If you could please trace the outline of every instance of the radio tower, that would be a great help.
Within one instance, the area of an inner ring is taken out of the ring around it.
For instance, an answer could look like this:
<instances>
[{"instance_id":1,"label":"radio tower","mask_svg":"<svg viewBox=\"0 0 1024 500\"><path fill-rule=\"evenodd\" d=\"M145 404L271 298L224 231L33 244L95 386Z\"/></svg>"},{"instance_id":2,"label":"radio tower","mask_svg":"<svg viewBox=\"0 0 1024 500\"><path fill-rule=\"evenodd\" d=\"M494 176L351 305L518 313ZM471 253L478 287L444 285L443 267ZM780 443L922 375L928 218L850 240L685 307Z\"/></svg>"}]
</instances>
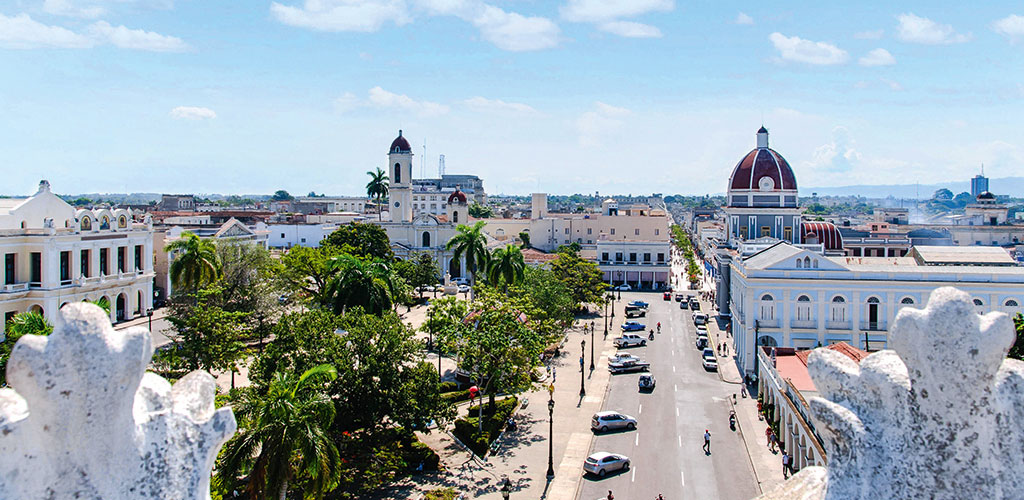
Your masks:
<instances>
[{"instance_id":1,"label":"radio tower","mask_svg":"<svg viewBox=\"0 0 1024 500\"><path fill-rule=\"evenodd\" d=\"M438 172L439 178L443 178L443 177L445 173L445 156L446 155L443 154L439 155L439 161Z\"/></svg>"}]
</instances>

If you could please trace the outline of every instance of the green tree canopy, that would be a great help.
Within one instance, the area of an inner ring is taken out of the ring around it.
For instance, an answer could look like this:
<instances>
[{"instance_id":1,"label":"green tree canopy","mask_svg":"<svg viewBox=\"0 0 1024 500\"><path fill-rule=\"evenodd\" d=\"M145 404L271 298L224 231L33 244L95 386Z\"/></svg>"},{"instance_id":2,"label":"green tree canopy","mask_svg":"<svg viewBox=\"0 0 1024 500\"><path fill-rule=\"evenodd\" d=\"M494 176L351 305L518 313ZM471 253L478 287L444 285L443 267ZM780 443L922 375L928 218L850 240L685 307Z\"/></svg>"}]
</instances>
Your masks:
<instances>
[{"instance_id":1,"label":"green tree canopy","mask_svg":"<svg viewBox=\"0 0 1024 500\"><path fill-rule=\"evenodd\" d=\"M172 283L178 291L189 291L194 293L200 288L217 280L221 274L221 263L214 244L208 240L203 240L191 232L183 232L180 238L166 245L165 250L173 255L169 271Z\"/></svg>"},{"instance_id":2,"label":"green tree canopy","mask_svg":"<svg viewBox=\"0 0 1024 500\"><path fill-rule=\"evenodd\" d=\"M219 306L222 290L216 286L199 290L194 303L182 301L172 303L167 319L175 327L165 333L174 342L173 346L158 353L157 361L166 365L173 370L235 371L238 362L244 355L242 339L249 335L247 328L247 312L229 312Z\"/></svg>"},{"instance_id":3,"label":"green tree canopy","mask_svg":"<svg viewBox=\"0 0 1024 500\"><path fill-rule=\"evenodd\" d=\"M0 387L7 386L6 373L6 367L13 348L19 339L25 335L34 335L49 336L53 330L53 326L48 323L42 314L35 312L23 312L17 314L6 324L4 341L0 343Z\"/></svg>"},{"instance_id":4,"label":"green tree canopy","mask_svg":"<svg viewBox=\"0 0 1024 500\"><path fill-rule=\"evenodd\" d=\"M457 234L450 239L446 245L447 249L454 250L454 261L464 259L472 280L475 285L477 272L486 270L489 254L486 248L486 237L482 231L487 222L479 221L472 226L461 224L456 227Z\"/></svg>"},{"instance_id":5,"label":"green tree canopy","mask_svg":"<svg viewBox=\"0 0 1024 500\"><path fill-rule=\"evenodd\" d=\"M426 252L416 252L411 254L407 260L397 261L393 263L393 268L397 275L410 287L414 289L433 284L438 283L440 278L439 268L436 262L430 253Z\"/></svg>"},{"instance_id":6,"label":"green tree canopy","mask_svg":"<svg viewBox=\"0 0 1024 500\"><path fill-rule=\"evenodd\" d=\"M496 249L491 255L488 265L487 274L489 284L496 287L503 284L506 291L510 285L516 285L523 281L526 266L522 252L517 246L510 244L504 247Z\"/></svg>"},{"instance_id":7,"label":"green tree canopy","mask_svg":"<svg viewBox=\"0 0 1024 500\"><path fill-rule=\"evenodd\" d=\"M397 299L403 297L405 284L391 269L388 263L379 259L367 261L348 254L342 254L332 259L330 267L335 273L328 286L329 300L335 312L340 314L350 308L358 306L371 313L379 315L390 309Z\"/></svg>"},{"instance_id":8,"label":"green tree canopy","mask_svg":"<svg viewBox=\"0 0 1024 500\"><path fill-rule=\"evenodd\" d=\"M941 188L935 191L932 198L935 200L952 200L954 197L952 191L946 188Z\"/></svg>"},{"instance_id":9,"label":"green tree canopy","mask_svg":"<svg viewBox=\"0 0 1024 500\"><path fill-rule=\"evenodd\" d=\"M331 260L342 252L336 248L328 245L314 248L308 247L292 247L281 257L280 262L282 267L279 277L288 289L304 294L314 303L322 305L329 305L328 287L335 272L331 267Z\"/></svg>"},{"instance_id":10,"label":"green tree canopy","mask_svg":"<svg viewBox=\"0 0 1024 500\"><path fill-rule=\"evenodd\" d=\"M1008 354L1008 357L1020 360L1024 360L1024 315L1017 313L1013 319L1016 332L1016 338L1015 343L1011 347Z\"/></svg>"},{"instance_id":11,"label":"green tree canopy","mask_svg":"<svg viewBox=\"0 0 1024 500\"><path fill-rule=\"evenodd\" d=\"M575 252L561 252L549 264L551 270L557 279L563 283L569 291L577 308L584 304L591 303L596 304L602 301L606 285L603 279L603 275L597 264L583 259Z\"/></svg>"},{"instance_id":12,"label":"green tree canopy","mask_svg":"<svg viewBox=\"0 0 1024 500\"><path fill-rule=\"evenodd\" d=\"M522 248L527 249L531 248L530 232L526 231L522 231L517 235L522 243Z\"/></svg>"},{"instance_id":13,"label":"green tree canopy","mask_svg":"<svg viewBox=\"0 0 1024 500\"><path fill-rule=\"evenodd\" d=\"M289 201L295 198L285 190L278 190L269 198L274 201Z\"/></svg>"},{"instance_id":14,"label":"green tree canopy","mask_svg":"<svg viewBox=\"0 0 1024 500\"><path fill-rule=\"evenodd\" d=\"M379 220L382 220L382 216L381 203L383 199L389 195L389 178L385 171L378 167L375 172L367 172L371 179L366 186L368 196L376 200L378 208L378 212Z\"/></svg>"},{"instance_id":15,"label":"green tree canopy","mask_svg":"<svg viewBox=\"0 0 1024 500\"><path fill-rule=\"evenodd\" d=\"M484 205L474 202L469 207L468 212L470 216L477 218L489 218L493 217L493 210L490 206Z\"/></svg>"},{"instance_id":16,"label":"green tree canopy","mask_svg":"<svg viewBox=\"0 0 1024 500\"><path fill-rule=\"evenodd\" d=\"M327 384L337 378L335 367L325 364L310 369L297 376L292 372L276 372L265 393L248 390L234 411L239 420L239 429L225 447L217 474L224 482L245 474L249 479L247 486L251 500L275 498L285 500L292 482L297 482L302 491L302 498L320 498L337 486L340 478L341 456L329 432L336 415L335 406L326 390Z\"/></svg>"},{"instance_id":17,"label":"green tree canopy","mask_svg":"<svg viewBox=\"0 0 1024 500\"><path fill-rule=\"evenodd\" d=\"M358 257L383 260L389 262L393 260L393 253L390 245L390 241L384 229L380 225L364 223L353 223L340 227L329 235L322 243L341 249Z\"/></svg>"}]
</instances>

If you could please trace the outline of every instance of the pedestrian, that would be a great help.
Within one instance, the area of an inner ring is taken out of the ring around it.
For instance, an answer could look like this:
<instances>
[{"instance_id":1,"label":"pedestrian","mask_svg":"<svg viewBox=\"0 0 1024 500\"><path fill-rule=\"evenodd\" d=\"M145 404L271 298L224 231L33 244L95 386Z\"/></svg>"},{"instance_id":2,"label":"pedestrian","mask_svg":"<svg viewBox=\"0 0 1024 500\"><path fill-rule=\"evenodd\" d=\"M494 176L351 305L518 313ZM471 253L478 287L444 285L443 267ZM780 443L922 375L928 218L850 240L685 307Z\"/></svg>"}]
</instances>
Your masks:
<instances>
[{"instance_id":1,"label":"pedestrian","mask_svg":"<svg viewBox=\"0 0 1024 500\"><path fill-rule=\"evenodd\" d=\"M771 440L772 430L770 426L766 428L765 434L766 438L766 446L771 446ZM759 403L759 412L760 410L760 401Z\"/></svg>"},{"instance_id":2,"label":"pedestrian","mask_svg":"<svg viewBox=\"0 0 1024 500\"><path fill-rule=\"evenodd\" d=\"M757 404L757 411L759 420L763 420L763 406L762 401L759 400Z\"/></svg>"},{"instance_id":3,"label":"pedestrian","mask_svg":"<svg viewBox=\"0 0 1024 500\"><path fill-rule=\"evenodd\" d=\"M704 450L706 454L710 454L710 443L711 437L710 433L708 429L706 429L704 435L704 441L703 450Z\"/></svg>"},{"instance_id":4,"label":"pedestrian","mask_svg":"<svg viewBox=\"0 0 1024 500\"><path fill-rule=\"evenodd\" d=\"M788 479L790 471L790 464L791 460L789 454L784 451L782 458L782 462L784 479Z\"/></svg>"},{"instance_id":5,"label":"pedestrian","mask_svg":"<svg viewBox=\"0 0 1024 500\"><path fill-rule=\"evenodd\" d=\"M614 495L613 495L611 490L608 490L608 494L607 495L606 500L614 500Z\"/></svg>"},{"instance_id":6,"label":"pedestrian","mask_svg":"<svg viewBox=\"0 0 1024 500\"><path fill-rule=\"evenodd\" d=\"M778 439L776 434L775 434L773 430L770 435L770 450L774 453L776 453L776 447L778 443Z\"/></svg>"}]
</instances>

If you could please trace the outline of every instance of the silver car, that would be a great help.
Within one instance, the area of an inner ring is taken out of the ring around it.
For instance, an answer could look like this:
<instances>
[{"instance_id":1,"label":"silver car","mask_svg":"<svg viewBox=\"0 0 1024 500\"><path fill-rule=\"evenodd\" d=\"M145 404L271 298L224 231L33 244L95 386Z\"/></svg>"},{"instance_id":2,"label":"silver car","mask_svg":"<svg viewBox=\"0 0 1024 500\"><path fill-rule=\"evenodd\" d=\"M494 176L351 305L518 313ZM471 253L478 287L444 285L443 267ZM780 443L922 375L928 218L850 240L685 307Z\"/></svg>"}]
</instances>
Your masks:
<instances>
[{"instance_id":1,"label":"silver car","mask_svg":"<svg viewBox=\"0 0 1024 500\"><path fill-rule=\"evenodd\" d=\"M608 358L610 364L630 360L636 361L640 361L640 358L634 355L627 353L617 352Z\"/></svg>"},{"instance_id":2,"label":"silver car","mask_svg":"<svg viewBox=\"0 0 1024 500\"><path fill-rule=\"evenodd\" d=\"M608 472L612 472L620 470L628 470L630 466L630 461L627 456L605 452L597 452L587 457L583 467L585 472L593 474L603 478Z\"/></svg>"},{"instance_id":3,"label":"silver car","mask_svg":"<svg viewBox=\"0 0 1024 500\"><path fill-rule=\"evenodd\" d=\"M593 415L591 424L592 430L603 432L615 429L623 429L634 430L637 426L637 421L634 417L613 411L601 411Z\"/></svg>"}]
</instances>

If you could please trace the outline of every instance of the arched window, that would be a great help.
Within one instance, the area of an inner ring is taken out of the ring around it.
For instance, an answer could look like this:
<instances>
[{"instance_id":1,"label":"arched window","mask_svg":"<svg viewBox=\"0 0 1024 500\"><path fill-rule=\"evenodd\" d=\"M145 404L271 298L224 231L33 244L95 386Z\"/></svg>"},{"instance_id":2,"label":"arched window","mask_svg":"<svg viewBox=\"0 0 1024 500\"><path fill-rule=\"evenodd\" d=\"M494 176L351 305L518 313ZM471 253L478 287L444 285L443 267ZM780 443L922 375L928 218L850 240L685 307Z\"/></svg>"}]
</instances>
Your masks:
<instances>
[{"instance_id":1,"label":"arched window","mask_svg":"<svg viewBox=\"0 0 1024 500\"><path fill-rule=\"evenodd\" d=\"M812 267L816 269L817 267L818 269L818 259L814 259L813 261L813 265Z\"/></svg>"},{"instance_id":2,"label":"arched window","mask_svg":"<svg viewBox=\"0 0 1024 500\"><path fill-rule=\"evenodd\" d=\"M833 304L834 303L845 303L845 301L844 297L840 296L837 296L832 299Z\"/></svg>"},{"instance_id":3,"label":"arched window","mask_svg":"<svg viewBox=\"0 0 1024 500\"><path fill-rule=\"evenodd\" d=\"M1018 303L1015 299L1009 299L1005 301L1004 306L1007 307L1019 307Z\"/></svg>"},{"instance_id":4,"label":"arched window","mask_svg":"<svg viewBox=\"0 0 1024 500\"><path fill-rule=\"evenodd\" d=\"M811 300L809 296L805 295L800 295L797 300L798 304L796 306L796 319L799 321L811 321Z\"/></svg>"},{"instance_id":5,"label":"arched window","mask_svg":"<svg viewBox=\"0 0 1024 500\"><path fill-rule=\"evenodd\" d=\"M402 182L401 177L401 167L400 163L396 163L394 167L394 180L393 178L394 183L400 183Z\"/></svg>"},{"instance_id":6,"label":"arched window","mask_svg":"<svg viewBox=\"0 0 1024 500\"><path fill-rule=\"evenodd\" d=\"M773 301L773 297L769 294L766 294L761 297L762 302L763 301Z\"/></svg>"},{"instance_id":7,"label":"arched window","mask_svg":"<svg viewBox=\"0 0 1024 500\"><path fill-rule=\"evenodd\" d=\"M458 218L459 213L457 210L455 211L453 211L453 223L459 223L459 216Z\"/></svg>"},{"instance_id":8,"label":"arched window","mask_svg":"<svg viewBox=\"0 0 1024 500\"><path fill-rule=\"evenodd\" d=\"M804 267L806 268L810 268L811 266L811 261L809 257L805 257L804 260Z\"/></svg>"},{"instance_id":9,"label":"arched window","mask_svg":"<svg viewBox=\"0 0 1024 500\"><path fill-rule=\"evenodd\" d=\"M796 268L798 268L798 269L803 267L803 262L802 260L798 258L796 261Z\"/></svg>"},{"instance_id":10,"label":"arched window","mask_svg":"<svg viewBox=\"0 0 1024 500\"><path fill-rule=\"evenodd\" d=\"M422 235L422 247L430 247L430 233L425 231Z\"/></svg>"},{"instance_id":11,"label":"arched window","mask_svg":"<svg viewBox=\"0 0 1024 500\"><path fill-rule=\"evenodd\" d=\"M81 220L80 225L80 229L83 231L87 231L92 229L92 225L91 218L87 216L84 216Z\"/></svg>"},{"instance_id":12,"label":"arched window","mask_svg":"<svg viewBox=\"0 0 1024 500\"><path fill-rule=\"evenodd\" d=\"M110 224L109 217L105 216L101 217L100 228L102 230L109 230L110 228Z\"/></svg>"},{"instance_id":13,"label":"arched window","mask_svg":"<svg viewBox=\"0 0 1024 500\"><path fill-rule=\"evenodd\" d=\"M915 303L913 298L909 297L906 297L901 300L901 304L906 305L912 305Z\"/></svg>"},{"instance_id":14,"label":"arched window","mask_svg":"<svg viewBox=\"0 0 1024 500\"><path fill-rule=\"evenodd\" d=\"M830 307L830 315L831 321L838 322L847 322L847 316L846 312L847 308L845 304L845 298L841 296L837 296L832 299L832 303Z\"/></svg>"},{"instance_id":15,"label":"arched window","mask_svg":"<svg viewBox=\"0 0 1024 500\"><path fill-rule=\"evenodd\" d=\"M761 297L760 314L760 319L764 321L774 321L774 309L773 298L770 294L766 294Z\"/></svg>"},{"instance_id":16,"label":"arched window","mask_svg":"<svg viewBox=\"0 0 1024 500\"><path fill-rule=\"evenodd\" d=\"M810 302L810 298L806 295L801 295L798 299L797 298L798 302Z\"/></svg>"},{"instance_id":17,"label":"arched window","mask_svg":"<svg viewBox=\"0 0 1024 500\"><path fill-rule=\"evenodd\" d=\"M870 297L867 301L867 303L872 304L877 304L879 303L879 299L875 297Z\"/></svg>"},{"instance_id":18,"label":"arched window","mask_svg":"<svg viewBox=\"0 0 1024 500\"><path fill-rule=\"evenodd\" d=\"M20 226L21 229L25 229L27 226L26 221L21 221Z\"/></svg>"},{"instance_id":19,"label":"arched window","mask_svg":"<svg viewBox=\"0 0 1024 500\"><path fill-rule=\"evenodd\" d=\"M127 219L124 215L120 215L118 219L118 228L119 228L123 229L127 227Z\"/></svg>"},{"instance_id":20,"label":"arched window","mask_svg":"<svg viewBox=\"0 0 1024 500\"><path fill-rule=\"evenodd\" d=\"M974 305L978 306L982 306L984 305L982 301L980 299L974 298L973 301Z\"/></svg>"}]
</instances>

